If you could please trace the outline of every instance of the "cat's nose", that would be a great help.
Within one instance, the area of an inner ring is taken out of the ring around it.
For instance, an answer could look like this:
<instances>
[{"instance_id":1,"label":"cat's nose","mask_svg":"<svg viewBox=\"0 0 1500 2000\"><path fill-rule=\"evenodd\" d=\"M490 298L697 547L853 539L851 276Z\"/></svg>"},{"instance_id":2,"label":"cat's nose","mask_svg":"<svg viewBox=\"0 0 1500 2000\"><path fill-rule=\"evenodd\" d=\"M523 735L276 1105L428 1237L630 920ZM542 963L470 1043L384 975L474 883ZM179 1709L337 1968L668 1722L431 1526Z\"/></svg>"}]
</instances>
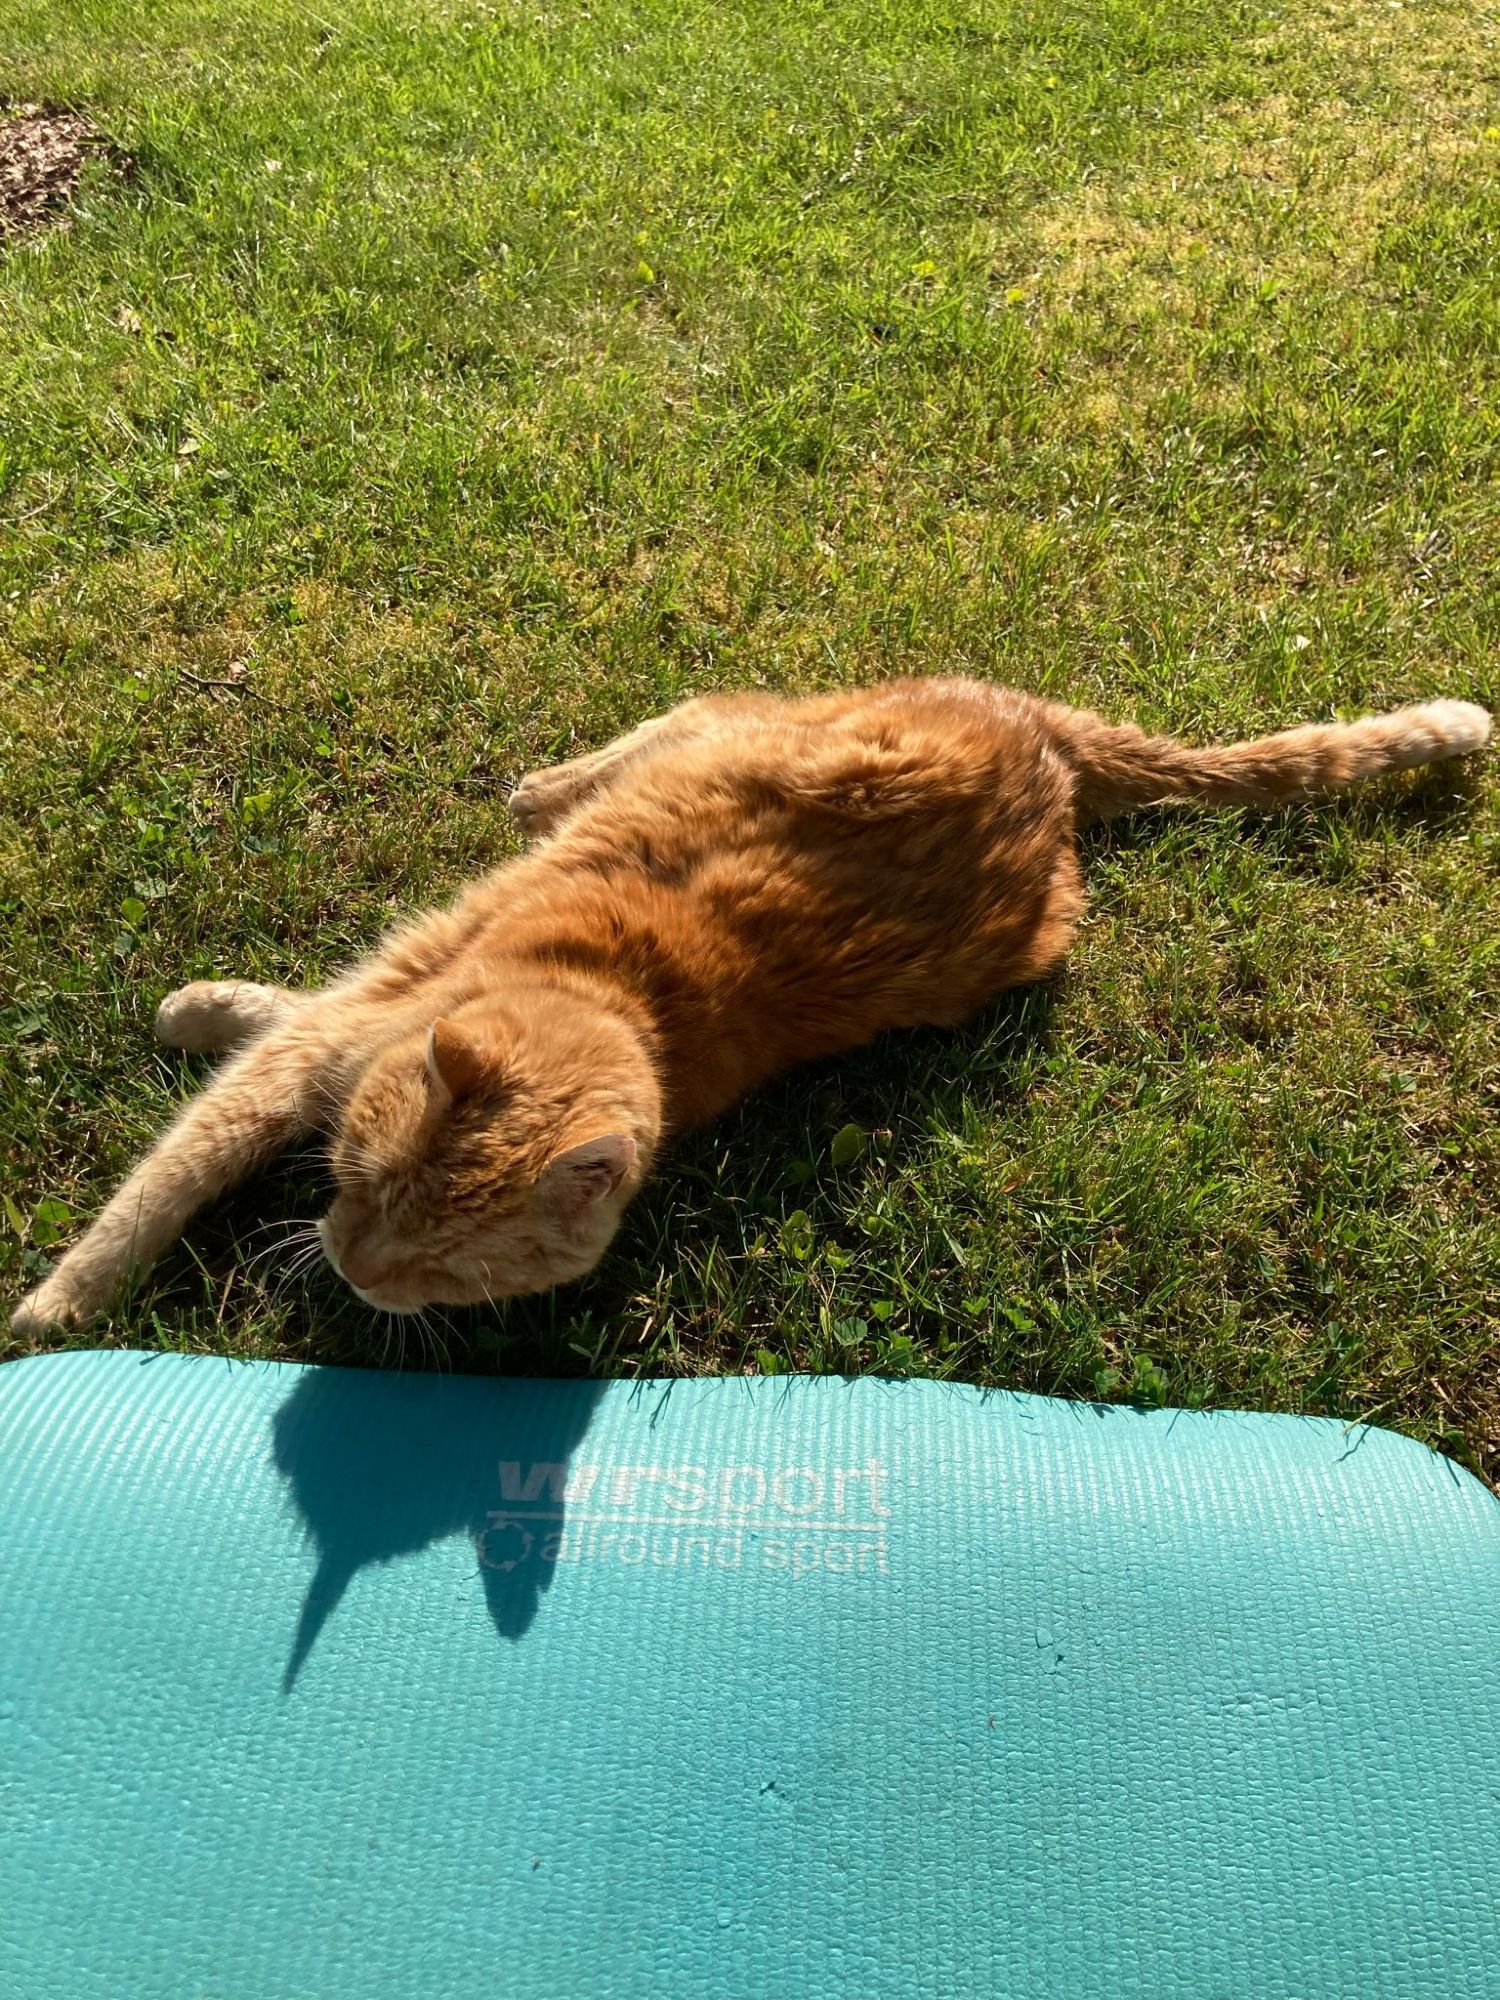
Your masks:
<instances>
[{"instance_id":1,"label":"cat's nose","mask_svg":"<svg viewBox=\"0 0 1500 2000\"><path fill-rule=\"evenodd\" d=\"M357 1289L365 1291L377 1288L386 1270L384 1260L358 1248L346 1247L336 1264L346 1282Z\"/></svg>"},{"instance_id":2,"label":"cat's nose","mask_svg":"<svg viewBox=\"0 0 1500 2000\"><path fill-rule=\"evenodd\" d=\"M328 1262L342 1280L357 1290L367 1290L377 1284L384 1268L381 1260L355 1245L346 1245L340 1250L336 1250L325 1218L317 1226Z\"/></svg>"}]
</instances>

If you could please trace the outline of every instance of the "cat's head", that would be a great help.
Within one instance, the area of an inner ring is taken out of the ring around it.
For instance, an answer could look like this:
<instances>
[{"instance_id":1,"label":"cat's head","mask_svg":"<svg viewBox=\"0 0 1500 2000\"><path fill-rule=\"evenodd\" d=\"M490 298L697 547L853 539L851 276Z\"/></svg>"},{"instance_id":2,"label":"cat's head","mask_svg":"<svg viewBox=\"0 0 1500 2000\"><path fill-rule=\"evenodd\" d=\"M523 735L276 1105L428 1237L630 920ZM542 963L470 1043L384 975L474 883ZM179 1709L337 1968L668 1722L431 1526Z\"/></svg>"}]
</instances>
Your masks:
<instances>
[{"instance_id":1,"label":"cat's head","mask_svg":"<svg viewBox=\"0 0 1500 2000\"><path fill-rule=\"evenodd\" d=\"M329 1262L366 1303L399 1314L431 1304L471 1305L546 1289L584 1274L599 1260L646 1171L659 1122L659 1093L639 1043L622 1022L589 1009L575 1010L555 995L539 1008L470 1004L376 1057L352 1092L333 1138L331 1160L339 1191L319 1229Z\"/></svg>"}]
</instances>

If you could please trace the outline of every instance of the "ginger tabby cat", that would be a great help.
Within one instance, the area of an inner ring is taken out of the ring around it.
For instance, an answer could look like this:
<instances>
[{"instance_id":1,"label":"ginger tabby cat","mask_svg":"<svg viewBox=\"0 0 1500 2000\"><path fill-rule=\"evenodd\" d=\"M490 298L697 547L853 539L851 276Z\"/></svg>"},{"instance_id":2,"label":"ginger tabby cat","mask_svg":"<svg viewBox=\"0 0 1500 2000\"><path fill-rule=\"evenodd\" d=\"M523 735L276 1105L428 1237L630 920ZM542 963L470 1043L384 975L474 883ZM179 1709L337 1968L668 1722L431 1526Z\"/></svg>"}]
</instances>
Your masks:
<instances>
[{"instance_id":1,"label":"ginger tabby cat","mask_svg":"<svg viewBox=\"0 0 1500 2000\"><path fill-rule=\"evenodd\" d=\"M1044 977L1065 957L1085 900L1075 834L1081 825L1163 800L1269 807L1385 772L1463 755L1487 741L1490 717L1474 704L1438 700L1352 723L1307 726L1227 748L1196 749L1054 703L965 679L914 679L798 700L755 694L694 699L596 753L525 778L511 806L537 844L468 889L452 908L405 925L335 985L306 994L235 982L199 981L167 996L156 1019L161 1040L189 1050L236 1050L12 1319L22 1333L88 1320L178 1236L192 1214L304 1134L326 1131L339 1192L318 1228L329 1262L364 1301L395 1314L540 1290L584 1274L598 1261L663 1143L793 1065L867 1042L888 1028L960 1022L1005 988Z\"/></svg>"}]
</instances>

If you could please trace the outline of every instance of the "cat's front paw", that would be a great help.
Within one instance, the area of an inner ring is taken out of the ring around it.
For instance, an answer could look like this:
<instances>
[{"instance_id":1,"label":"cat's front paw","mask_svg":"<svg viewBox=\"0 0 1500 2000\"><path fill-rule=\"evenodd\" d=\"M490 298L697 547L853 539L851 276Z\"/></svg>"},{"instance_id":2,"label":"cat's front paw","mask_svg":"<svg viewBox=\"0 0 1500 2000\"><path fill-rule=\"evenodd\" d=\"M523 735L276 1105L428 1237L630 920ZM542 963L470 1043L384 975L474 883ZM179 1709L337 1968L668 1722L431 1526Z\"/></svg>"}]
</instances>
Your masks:
<instances>
[{"instance_id":1,"label":"cat's front paw","mask_svg":"<svg viewBox=\"0 0 1500 2000\"><path fill-rule=\"evenodd\" d=\"M22 1337L39 1337L48 1333L77 1326L92 1316L86 1301L80 1300L66 1284L59 1284L55 1273L22 1299L11 1313L10 1326L12 1333Z\"/></svg>"}]
</instances>

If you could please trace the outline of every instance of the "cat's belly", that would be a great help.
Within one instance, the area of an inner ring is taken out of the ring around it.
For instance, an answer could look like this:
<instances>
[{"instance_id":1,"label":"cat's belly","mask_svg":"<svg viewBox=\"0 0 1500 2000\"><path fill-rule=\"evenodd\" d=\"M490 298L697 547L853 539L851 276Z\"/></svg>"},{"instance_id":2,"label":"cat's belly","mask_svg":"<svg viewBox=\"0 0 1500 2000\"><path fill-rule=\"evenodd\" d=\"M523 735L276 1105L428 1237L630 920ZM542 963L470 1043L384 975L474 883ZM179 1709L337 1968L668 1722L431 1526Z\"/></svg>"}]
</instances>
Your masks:
<instances>
[{"instance_id":1,"label":"cat's belly","mask_svg":"<svg viewBox=\"0 0 1500 2000\"><path fill-rule=\"evenodd\" d=\"M872 893L836 899L816 894L776 905L718 899L690 929L695 946L673 980L671 1003L661 1010L683 1121L696 1123L717 1114L757 1085L798 1065L866 1044L885 1031L923 1026L956 1027L1005 989L1043 976L1065 955L1083 900L1077 860L1070 843L1037 879L999 883L981 875L922 906Z\"/></svg>"}]
</instances>

